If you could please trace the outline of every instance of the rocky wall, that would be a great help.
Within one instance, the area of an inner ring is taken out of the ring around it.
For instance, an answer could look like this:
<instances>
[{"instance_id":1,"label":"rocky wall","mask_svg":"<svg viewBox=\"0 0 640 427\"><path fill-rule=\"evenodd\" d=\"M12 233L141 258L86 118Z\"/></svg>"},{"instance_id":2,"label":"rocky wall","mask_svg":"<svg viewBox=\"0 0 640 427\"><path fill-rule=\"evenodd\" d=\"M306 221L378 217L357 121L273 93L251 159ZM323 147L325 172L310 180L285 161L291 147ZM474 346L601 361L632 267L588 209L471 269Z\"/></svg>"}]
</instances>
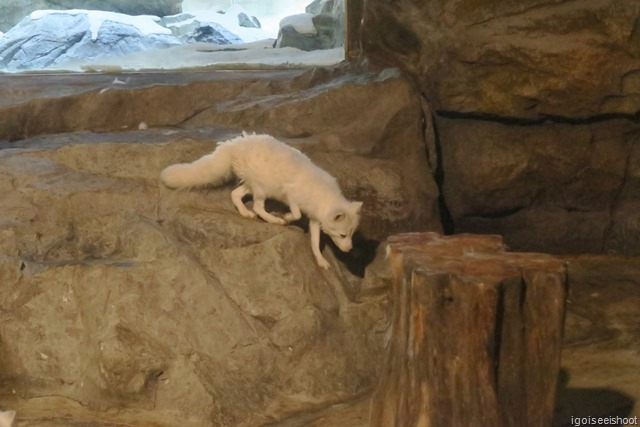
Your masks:
<instances>
[{"instance_id":1,"label":"rocky wall","mask_svg":"<svg viewBox=\"0 0 640 427\"><path fill-rule=\"evenodd\" d=\"M610 0L568 1L559 0L505 1L461 1L389 2L365 1L361 31L363 54L375 63L398 66L409 74L434 112L434 134L441 157L439 183L450 219L446 225L448 231L488 232L504 234L506 242L516 249L554 252L611 251L638 254L640 238L638 152L640 97L640 3Z\"/></svg>"},{"instance_id":2,"label":"rocky wall","mask_svg":"<svg viewBox=\"0 0 640 427\"><path fill-rule=\"evenodd\" d=\"M346 73L338 69L259 73L179 73L112 75L0 76L0 318L0 406L17 411L18 420L50 425L249 426L273 424L303 412L364 396L375 387L388 323L386 291L388 280L382 240L391 233L414 230L440 230L437 189L429 165L423 132L423 108L411 85L396 72ZM303 222L286 227L240 217L229 198L232 186L176 191L161 186L158 173L169 164L192 161L213 150L217 142L237 135L242 130L272 133L303 152L337 178L347 197L365 202L360 230L349 255L323 244L332 269L328 272L318 269L311 252L307 227Z\"/></svg>"},{"instance_id":3,"label":"rocky wall","mask_svg":"<svg viewBox=\"0 0 640 427\"><path fill-rule=\"evenodd\" d=\"M313 70L258 73L195 73L188 75L181 73L162 73L160 83L157 75L131 75L115 78L109 75L63 76L32 79L27 76L6 76L0 92L5 95L0 117L0 137L10 140L19 140L38 135L82 131L96 132L134 130L142 124L149 128L168 127L195 129L222 128L270 133L294 143L313 147L313 159L337 176L350 197L364 200L366 205L362 228L368 236L380 239L392 233L416 229L441 230L437 191L424 138L422 105L412 86L393 69L378 73L348 73L338 70ZM47 96L73 81L66 96ZM19 100L11 101L17 92Z\"/></svg>"}]
</instances>

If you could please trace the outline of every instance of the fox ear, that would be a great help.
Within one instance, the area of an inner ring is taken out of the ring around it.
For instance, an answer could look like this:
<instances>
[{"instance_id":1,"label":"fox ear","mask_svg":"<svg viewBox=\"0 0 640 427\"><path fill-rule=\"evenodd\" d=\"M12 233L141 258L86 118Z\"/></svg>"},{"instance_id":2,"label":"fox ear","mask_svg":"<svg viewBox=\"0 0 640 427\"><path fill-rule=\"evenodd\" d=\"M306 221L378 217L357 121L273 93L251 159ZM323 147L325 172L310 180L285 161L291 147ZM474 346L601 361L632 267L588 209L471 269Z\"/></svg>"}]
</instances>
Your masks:
<instances>
[{"instance_id":1,"label":"fox ear","mask_svg":"<svg viewBox=\"0 0 640 427\"><path fill-rule=\"evenodd\" d=\"M363 203L363 202L358 201L356 202L352 202L351 205L354 213L358 214L359 213L360 213Z\"/></svg>"},{"instance_id":2,"label":"fox ear","mask_svg":"<svg viewBox=\"0 0 640 427\"><path fill-rule=\"evenodd\" d=\"M342 221L345 217L345 213L341 211L338 211L334 213L332 217L333 222L338 222Z\"/></svg>"}]
</instances>

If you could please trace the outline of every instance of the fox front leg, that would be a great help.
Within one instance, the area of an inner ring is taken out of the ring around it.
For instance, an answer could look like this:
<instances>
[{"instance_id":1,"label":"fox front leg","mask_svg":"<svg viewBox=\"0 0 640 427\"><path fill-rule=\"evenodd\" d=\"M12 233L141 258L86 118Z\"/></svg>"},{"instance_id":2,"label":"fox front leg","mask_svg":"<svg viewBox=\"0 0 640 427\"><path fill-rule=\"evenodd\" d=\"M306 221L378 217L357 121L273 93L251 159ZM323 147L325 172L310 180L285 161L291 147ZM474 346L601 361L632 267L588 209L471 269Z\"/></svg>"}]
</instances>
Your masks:
<instances>
[{"instance_id":1,"label":"fox front leg","mask_svg":"<svg viewBox=\"0 0 640 427\"><path fill-rule=\"evenodd\" d=\"M320 268L326 270L330 268L329 262L325 259L321 253L320 248L320 232L321 230L320 223L314 220L309 220L309 229L311 241L311 248L313 253Z\"/></svg>"}]
</instances>

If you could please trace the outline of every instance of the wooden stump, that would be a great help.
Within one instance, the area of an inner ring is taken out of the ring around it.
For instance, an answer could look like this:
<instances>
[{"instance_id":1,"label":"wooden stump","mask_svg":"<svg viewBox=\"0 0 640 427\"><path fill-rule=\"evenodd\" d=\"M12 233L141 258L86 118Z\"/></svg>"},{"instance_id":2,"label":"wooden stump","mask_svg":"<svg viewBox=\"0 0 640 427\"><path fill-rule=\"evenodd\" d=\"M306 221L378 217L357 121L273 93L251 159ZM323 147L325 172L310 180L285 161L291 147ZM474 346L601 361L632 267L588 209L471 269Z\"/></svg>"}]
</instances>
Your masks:
<instances>
[{"instance_id":1,"label":"wooden stump","mask_svg":"<svg viewBox=\"0 0 640 427\"><path fill-rule=\"evenodd\" d=\"M559 367L566 292L566 266L549 255L506 252L500 236L459 235L444 237L435 233L413 233L394 236L389 239L388 253L393 275L393 305L392 333L387 349L384 371L372 402L370 422L373 427L525 426L538 427L552 424Z\"/></svg>"}]
</instances>

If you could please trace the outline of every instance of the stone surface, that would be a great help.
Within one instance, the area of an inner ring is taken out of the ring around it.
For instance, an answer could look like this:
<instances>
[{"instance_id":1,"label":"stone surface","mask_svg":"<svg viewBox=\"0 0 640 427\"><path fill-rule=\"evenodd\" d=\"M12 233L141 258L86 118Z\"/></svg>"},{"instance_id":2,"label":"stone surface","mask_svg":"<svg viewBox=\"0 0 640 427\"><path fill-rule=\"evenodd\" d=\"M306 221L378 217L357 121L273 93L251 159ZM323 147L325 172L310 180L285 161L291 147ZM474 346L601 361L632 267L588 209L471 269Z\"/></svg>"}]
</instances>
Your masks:
<instances>
[{"instance_id":1,"label":"stone surface","mask_svg":"<svg viewBox=\"0 0 640 427\"><path fill-rule=\"evenodd\" d=\"M568 264L570 294L567 303L567 318L565 324L565 340L562 357L562 373L557 406L556 425L568 426L572 417L592 417L616 415L622 417L639 417L640 413L637 400L640 395L640 384L638 377L640 366L640 322L636 312L640 301L640 257L599 256L569 256L564 259Z\"/></svg>"},{"instance_id":2,"label":"stone surface","mask_svg":"<svg viewBox=\"0 0 640 427\"><path fill-rule=\"evenodd\" d=\"M357 297L360 280L333 258L334 272L325 274L315 266L309 247L309 236L300 227L279 227L239 217L231 203L228 188L205 191L178 192L159 187L158 173L166 164L192 159L213 149L215 140L224 135L141 131L124 135L112 134L45 137L0 150L0 168L2 187L0 223L0 366L0 400L27 418L45 417L40 411L51 400L59 409L45 418L63 424L66 411L76 413L75 422L151 423L164 417L157 425L254 425L283 418L294 412L357 396L373 386L386 315L384 296Z\"/></svg>"},{"instance_id":3,"label":"stone surface","mask_svg":"<svg viewBox=\"0 0 640 427\"><path fill-rule=\"evenodd\" d=\"M640 171L638 125L622 119L590 124L548 124L544 126L514 126L488 121L440 118L438 126L444 174L442 190L456 231L504 234L507 243L512 249L573 253L606 251L633 254L640 253L640 206Z\"/></svg>"},{"instance_id":4,"label":"stone surface","mask_svg":"<svg viewBox=\"0 0 640 427\"><path fill-rule=\"evenodd\" d=\"M313 69L305 71L288 71L265 73L196 73L188 75L173 73L119 76L115 84L113 75L83 76L84 83L71 86L65 98L47 98L42 95L54 91L74 76L62 76L36 84L38 80L24 76L0 76L0 87L6 103L17 93L21 99L0 109L0 138L12 140L35 135L85 130L99 132L138 128L142 121L152 128L172 126L194 129L221 127L268 133L314 147L313 160L335 173L350 197L365 201L362 227L367 237L381 239L392 233L413 230L441 230L437 199L438 191L428 166L422 132L423 114L420 103L407 82L391 70L380 73L344 74L340 69L332 71Z\"/></svg>"},{"instance_id":5,"label":"stone surface","mask_svg":"<svg viewBox=\"0 0 640 427\"><path fill-rule=\"evenodd\" d=\"M195 14L182 13L161 18L149 15L132 16L119 13L81 9L65 11L37 11L26 17L0 39L0 71L87 70L96 62L115 69L117 60L147 54L154 56L186 56L188 48L179 53L163 52L164 48L181 46L181 44L202 42L220 45L237 44L266 38L266 33L260 30L260 24L256 17L250 17L237 5L222 13L200 11ZM142 60L136 65L128 67L136 70L154 68L149 61ZM176 68L189 67L189 58Z\"/></svg>"},{"instance_id":6,"label":"stone surface","mask_svg":"<svg viewBox=\"0 0 640 427\"><path fill-rule=\"evenodd\" d=\"M638 254L640 239L638 180L637 115L640 110L639 79L640 3L609 0L589 0L581 2L532 0L527 2L499 1L371 2L355 2L354 11L361 5L362 25L355 21L355 34L362 32L361 44L352 43L350 49L361 50L361 56L374 63L398 66L411 76L432 112L432 135L438 160L434 162L441 193L446 230L502 234L513 249L561 253L604 252Z\"/></svg>"},{"instance_id":7,"label":"stone surface","mask_svg":"<svg viewBox=\"0 0 640 427\"><path fill-rule=\"evenodd\" d=\"M250 16L243 12L239 12L241 13L238 13L238 17L239 25L243 27L252 28L261 28L261 24L259 20L254 16Z\"/></svg>"},{"instance_id":8,"label":"stone surface","mask_svg":"<svg viewBox=\"0 0 640 427\"><path fill-rule=\"evenodd\" d=\"M195 14L189 13L183 13L161 18L162 25L170 29L174 35L184 42L189 43L196 41L207 41L197 39L207 32L215 33L218 42L212 42L218 44L228 44L243 43L242 39L227 27L231 24L242 27L253 28L260 28L260 24L257 18L248 16L240 7L232 7L225 13L219 12L201 11ZM230 22L233 18L229 17L229 15L237 14L237 23Z\"/></svg>"},{"instance_id":9,"label":"stone surface","mask_svg":"<svg viewBox=\"0 0 640 427\"><path fill-rule=\"evenodd\" d=\"M439 226L435 188L428 168L421 133L422 108L406 81L393 72L356 74L310 70L264 73L234 73L231 79L222 73L142 75L85 75L81 84L65 84L78 76L62 75L41 80L32 76L0 75L2 139L0 154L0 282L0 400L26 419L62 426L71 422L151 425L218 426L260 425L363 396L375 386L387 321L388 274L379 241L391 232ZM158 173L168 164L193 160L214 149L215 142L236 135L241 130L270 132L307 153L311 159L337 177L347 197L365 201L361 227L350 254L334 253L328 244L324 249L334 269L325 274L314 264L305 225L282 227L242 218L235 211L229 198L230 187L175 192L159 186ZM15 139L18 127L29 134ZM60 99L59 87L68 88ZM136 130L143 121L148 129Z\"/></svg>"},{"instance_id":10,"label":"stone surface","mask_svg":"<svg viewBox=\"0 0 640 427\"><path fill-rule=\"evenodd\" d=\"M36 10L42 10L51 9L55 10L72 9L87 9L108 11L122 13L132 15L146 15L163 16L176 14L182 12L181 5L183 0L32 0L28 2L21 0L3 0L0 6L0 30L7 31L32 12Z\"/></svg>"},{"instance_id":11,"label":"stone surface","mask_svg":"<svg viewBox=\"0 0 640 427\"><path fill-rule=\"evenodd\" d=\"M342 13L344 17L344 0L314 0L304 8L306 13L310 13L315 15L324 13L327 14L331 14L337 17Z\"/></svg>"},{"instance_id":12,"label":"stone surface","mask_svg":"<svg viewBox=\"0 0 640 427\"><path fill-rule=\"evenodd\" d=\"M275 45L276 48L292 47L307 51L322 49L331 49L342 45L344 38L344 22L329 14L321 14L317 15L305 14L291 16L289 22L286 17L281 21L281 25ZM304 25L295 21L308 20L311 22Z\"/></svg>"},{"instance_id":13,"label":"stone surface","mask_svg":"<svg viewBox=\"0 0 640 427\"><path fill-rule=\"evenodd\" d=\"M636 2L621 3L615 0L590 0L577 3L565 0L532 0L525 3L518 1L485 1L481 2L445 1L422 3L403 1L398 5L384 2L365 2L363 28L366 53L379 61L400 65L414 76L437 110L517 118L537 118L547 116L557 116L580 119L601 114L634 114L640 107L637 78L640 67L640 52L637 41L640 34L637 23L640 16L640 4Z\"/></svg>"},{"instance_id":14,"label":"stone surface","mask_svg":"<svg viewBox=\"0 0 640 427\"><path fill-rule=\"evenodd\" d=\"M186 40L187 43L203 42L219 45L224 45L242 43L242 39L237 36L226 29L221 25L216 23L209 23L205 24L201 24L195 28L192 32L187 35Z\"/></svg>"},{"instance_id":15,"label":"stone surface","mask_svg":"<svg viewBox=\"0 0 640 427\"><path fill-rule=\"evenodd\" d=\"M87 60L97 57L123 54L157 48L164 48L181 44L179 40L169 33L171 32L154 22L153 17L135 17L135 22L143 24L138 26L126 15L111 13L104 21L99 12L87 11L71 12L52 13L41 16L28 16L4 35L0 41L0 69L15 71L35 69L44 69L55 64L75 60ZM98 28L93 28L91 24L97 20L100 24Z\"/></svg>"},{"instance_id":16,"label":"stone surface","mask_svg":"<svg viewBox=\"0 0 640 427\"><path fill-rule=\"evenodd\" d=\"M297 32L293 26L289 25L279 29L277 38L274 44L274 48L291 47L306 51L311 51L320 49L320 44L315 34L302 34Z\"/></svg>"},{"instance_id":17,"label":"stone surface","mask_svg":"<svg viewBox=\"0 0 640 427\"><path fill-rule=\"evenodd\" d=\"M571 417L602 417L617 416L625 418L640 416L640 409L636 403L640 390L638 375L640 371L640 322L636 312L640 301L640 257L600 256L573 256L560 258L568 264L570 293L567 306L562 355L562 363L553 426L571 427ZM370 399L365 398L342 403L314 413L301 414L287 423L278 424L278 427L335 427L369 427Z\"/></svg>"},{"instance_id":18,"label":"stone surface","mask_svg":"<svg viewBox=\"0 0 640 427\"><path fill-rule=\"evenodd\" d=\"M346 22L345 7L344 0L315 0L305 7L305 12L317 15L323 14L332 16L340 25L340 26L333 36L337 38L335 42L336 46L344 46L344 34L346 30L347 23Z\"/></svg>"},{"instance_id":19,"label":"stone surface","mask_svg":"<svg viewBox=\"0 0 640 427\"><path fill-rule=\"evenodd\" d=\"M368 63L400 66L412 80L412 85L389 72L375 75L340 69L264 73L262 80L247 76L251 73L163 73L161 79L135 74L75 76L0 76L0 136L5 174L0 238L2 290L0 314L3 326L17 344L0 342L0 360L14 376L2 382L7 403L53 425L69 425L70 418L109 424L139 421L146 425L199 425L229 409L229 420L248 408L265 408L252 397L238 399L238 408L211 391L220 385L210 377L195 379L218 359L179 361L196 334L175 338L178 350L166 349L163 330L141 328L170 309L149 308L149 316L139 309L147 299L172 307L173 288L157 296L148 285L140 287L144 300L127 293L126 284L151 270L166 275L164 254L156 256L142 273L136 253L153 241L145 232L124 233L130 224L139 231L138 212L165 236L187 236L197 249L212 254L204 239L215 241L218 230L206 220L187 222L205 199L207 213L227 201L217 190L174 195L177 205L166 203L186 212L155 226L149 196L156 188L150 170L177 159L186 161L209 150L217 134L199 139L215 126L271 132L304 150L317 162L337 175L350 196L363 199L370 208L363 219L363 244L415 228L501 233L512 248L556 252L607 251L638 254L640 155L637 141L638 81L638 5L634 2L597 1L419 2L404 0L396 2L349 2L363 12L361 46ZM594 278L583 287L571 286L564 365L570 377L561 386L559 408L565 421L570 414L638 414L631 406L638 395L637 282L632 274L616 283L616 273L638 264L638 259L604 257L595 268L570 269L570 277ZM74 312L95 298L105 302L105 290L91 287L93 277L107 277L119 302L101 311L111 324L91 323L89 329L112 344L103 359L96 343L87 344L89 364L81 366L92 382L66 383L63 377L80 378L72 362L68 367L55 365L66 354L57 342L76 348L67 336L75 327L39 335L25 348L16 323L32 318L39 331L52 324L81 324ZM344 291L332 300L305 294L298 298L286 293L297 304L363 301L373 313L381 307L368 298L385 293L381 253L377 252L374 263L341 283ZM274 419L328 402L344 389L315 377L307 383L324 386L331 391L279 400L258 386ZM178 390L167 390L176 376L194 387L184 411L170 414L153 411L150 394L156 383L161 403L180 395ZM183 265L205 269L218 262L191 257L175 268L194 282L194 299L224 285L213 273L196 281ZM57 275L79 281L83 299L66 312L71 297ZM307 253L307 236L297 228L284 230L287 245L295 239L296 255ZM344 321L320 310L327 324L369 330L367 321ZM318 314L292 313L305 332L313 336ZM61 145L76 144L83 160L64 164ZM195 133L171 149L171 137L157 131L174 132L178 128ZM275 243L280 239L252 223L246 232ZM292 253L281 243L265 249L268 257ZM100 412L99 401L121 404L119 411ZM22 363L44 379L19 382L26 371ZM113 135L104 132L136 129L144 121L151 130ZM117 195L104 176L135 196ZM29 180L38 188L14 192L12 181L26 187ZM133 169L122 177L109 171L116 165ZM47 219L43 206L66 210ZM113 214L113 202L136 207ZM80 179L73 171L88 163L92 165ZM117 362L135 353L131 369ZM263 312L249 322L271 324ZM333 328L328 335L339 342L345 335ZM236 231L232 210L223 222ZM203 304L199 300L194 312L207 319ZM170 366L162 366L155 354L167 355ZM75 415L51 421L51 412ZM48 391L63 388L64 397L53 397ZM352 418L340 414L325 426ZM38 237L35 228L58 231ZM292 416L290 425L314 416ZM349 13L349 21L361 25L357 14ZM18 244L36 262L17 253ZM109 360L100 372L92 363ZM76 403L64 396L81 396L86 400ZM355 261L347 259L336 264L353 267ZM250 352L239 344L242 361ZM133 150L119 157L115 154L124 147ZM60 139L35 136L61 133ZM178 224L185 222L185 232L178 235ZM61 306L45 305L53 299L61 301ZM96 166L106 164L96 180ZM361 33L355 25L349 40ZM125 248L122 257L110 248ZM46 252L53 262L36 257ZM358 254L355 264L371 255ZM70 231L69 224L86 224ZM351 391L338 398L353 399ZM238 231L238 241L248 237Z\"/></svg>"}]
</instances>

